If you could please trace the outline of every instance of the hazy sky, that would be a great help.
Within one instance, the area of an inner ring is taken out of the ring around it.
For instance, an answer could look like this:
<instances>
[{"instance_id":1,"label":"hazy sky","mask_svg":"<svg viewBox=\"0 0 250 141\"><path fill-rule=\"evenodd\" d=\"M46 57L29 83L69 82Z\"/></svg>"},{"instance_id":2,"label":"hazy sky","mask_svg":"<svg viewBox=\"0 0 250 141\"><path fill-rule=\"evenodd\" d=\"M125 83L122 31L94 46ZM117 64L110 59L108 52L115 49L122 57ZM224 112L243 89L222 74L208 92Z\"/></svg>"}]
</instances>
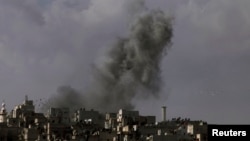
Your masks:
<instances>
[{"instance_id":1,"label":"hazy sky","mask_svg":"<svg viewBox=\"0 0 250 141\"><path fill-rule=\"evenodd\" d=\"M167 118L178 117L178 116L207 121L211 123L250 123L249 101L250 97L250 46L250 0L146 0L145 3L148 9L161 9L174 18L173 26L174 30L173 45L162 62L162 75L164 82L164 87L159 98L145 98L137 97L134 101L136 108L140 110L141 114L150 115L156 115L158 120L161 120L161 105L167 105ZM128 32L127 28L136 13L140 12L143 0L45 0L0 0L0 100L5 100L8 110L23 101L25 95L29 95L30 99L39 100L40 98L45 99L56 93L57 86L69 85L82 92L89 87L89 82L91 78L91 65L100 58L106 48L119 36L124 36Z\"/></svg>"}]
</instances>

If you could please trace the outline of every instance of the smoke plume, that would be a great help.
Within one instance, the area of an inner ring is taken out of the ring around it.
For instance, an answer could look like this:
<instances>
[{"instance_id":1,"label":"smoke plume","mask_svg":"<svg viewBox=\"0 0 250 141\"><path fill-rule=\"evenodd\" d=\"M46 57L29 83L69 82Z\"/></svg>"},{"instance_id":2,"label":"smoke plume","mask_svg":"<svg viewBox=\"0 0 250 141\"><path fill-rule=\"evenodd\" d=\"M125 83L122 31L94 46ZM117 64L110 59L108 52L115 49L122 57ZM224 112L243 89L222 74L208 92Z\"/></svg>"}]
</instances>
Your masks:
<instances>
[{"instance_id":1,"label":"smoke plume","mask_svg":"<svg viewBox=\"0 0 250 141\"><path fill-rule=\"evenodd\" d=\"M85 99L83 95L75 89L70 86L61 86L57 88L57 93L51 97L50 98L49 100L43 103L42 103L41 107L42 106L39 110L43 111L41 112L45 112L51 107L60 107L62 108L67 107L72 109L70 110L74 110L78 108L86 106L85 103Z\"/></svg>"},{"instance_id":2,"label":"smoke plume","mask_svg":"<svg viewBox=\"0 0 250 141\"><path fill-rule=\"evenodd\" d=\"M102 61L95 65L93 73L94 78L94 82L88 92L85 92L85 98L77 91L70 87L62 87L58 89L58 94L51 98L52 103L47 105L58 107L85 107L94 108L103 111L114 111L122 108L129 109L133 109L132 99L142 91L146 95L156 95L159 93L161 85L160 66L161 60L167 52L171 45L172 32L171 19L165 15L162 11L150 11L152 12L147 12L140 15L136 19L131 25L128 37L122 38L118 38L105 56Z\"/></svg>"},{"instance_id":3,"label":"smoke plume","mask_svg":"<svg viewBox=\"0 0 250 141\"><path fill-rule=\"evenodd\" d=\"M133 105L131 102L134 97L142 90L144 94L158 95L161 87L160 64L163 56L166 55L167 51L171 44L172 32L171 19L167 17L162 11L152 11L143 14L139 16L135 22L131 25L130 30L129 36L125 38L119 38L116 42L110 49L106 57L95 70L95 75L96 82L94 86L95 90L92 95L96 96L95 97L95 102L96 108L103 110L116 110L120 108L132 109Z\"/></svg>"}]
</instances>

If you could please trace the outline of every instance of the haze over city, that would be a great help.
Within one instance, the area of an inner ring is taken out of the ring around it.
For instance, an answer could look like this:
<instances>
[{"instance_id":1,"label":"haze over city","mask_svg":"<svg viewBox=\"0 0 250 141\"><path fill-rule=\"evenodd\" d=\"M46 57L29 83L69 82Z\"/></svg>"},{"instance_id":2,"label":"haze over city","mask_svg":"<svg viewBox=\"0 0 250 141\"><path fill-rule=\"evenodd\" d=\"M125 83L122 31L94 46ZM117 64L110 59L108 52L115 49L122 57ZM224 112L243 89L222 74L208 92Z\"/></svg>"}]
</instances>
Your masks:
<instances>
[{"instance_id":1,"label":"haze over city","mask_svg":"<svg viewBox=\"0 0 250 141\"><path fill-rule=\"evenodd\" d=\"M249 124L250 115L248 111L249 103L250 66L248 62L250 58L249 35L250 18L249 11L250 2L246 0L129 0L41 0L0 0L0 96L0 100L5 102L8 111L21 102L27 94L35 102L38 108L41 101L57 97L60 86L70 86L77 94L85 95L92 86L95 64L101 64L112 44L122 37L127 39L130 32L129 26L136 20L138 15L154 10L164 11L168 17L172 18L173 37L171 39L171 45L166 46L166 51L159 65L159 75L161 79L161 87L156 95L145 94L143 89L140 94L132 95L131 104L144 115L155 115L160 119L162 105L167 106L167 118L180 117L207 121L209 123Z\"/></svg>"}]
</instances>

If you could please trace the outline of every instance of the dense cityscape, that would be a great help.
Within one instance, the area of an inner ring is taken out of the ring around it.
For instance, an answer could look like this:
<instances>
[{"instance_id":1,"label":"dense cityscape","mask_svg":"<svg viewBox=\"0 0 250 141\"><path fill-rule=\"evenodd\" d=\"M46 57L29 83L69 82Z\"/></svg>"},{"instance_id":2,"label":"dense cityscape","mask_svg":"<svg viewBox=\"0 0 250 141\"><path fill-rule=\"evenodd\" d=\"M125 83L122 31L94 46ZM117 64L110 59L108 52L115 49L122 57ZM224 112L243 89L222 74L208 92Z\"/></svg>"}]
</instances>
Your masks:
<instances>
[{"instance_id":1,"label":"dense cityscape","mask_svg":"<svg viewBox=\"0 0 250 141\"><path fill-rule=\"evenodd\" d=\"M32 100L29 100L26 95L24 102L16 107L8 113L5 103L3 101L0 113L0 141L16 141L20 140L29 141L166 141L207 141L207 123L204 121L193 121L188 118L172 118L170 121L166 116L166 107L164 106L160 109L162 113L162 117L161 121L156 121L156 116L144 116L140 115L139 111L130 111L125 109L121 109L115 113L101 113L93 109L88 110L84 108L81 108L72 112L69 107L61 108L53 107L49 108L47 114L35 112L35 107Z\"/></svg>"}]
</instances>

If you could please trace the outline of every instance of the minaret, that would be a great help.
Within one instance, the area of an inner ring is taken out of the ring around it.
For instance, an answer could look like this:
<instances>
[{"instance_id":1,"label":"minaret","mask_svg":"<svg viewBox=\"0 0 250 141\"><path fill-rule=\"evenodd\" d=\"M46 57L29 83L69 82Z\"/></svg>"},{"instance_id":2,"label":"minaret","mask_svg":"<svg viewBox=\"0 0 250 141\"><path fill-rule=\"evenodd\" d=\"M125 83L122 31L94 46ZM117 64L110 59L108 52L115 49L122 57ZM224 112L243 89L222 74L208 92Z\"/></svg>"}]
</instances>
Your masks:
<instances>
[{"instance_id":1,"label":"minaret","mask_svg":"<svg viewBox=\"0 0 250 141\"><path fill-rule=\"evenodd\" d=\"M28 104L28 97L29 96L25 95L25 99L23 103L26 105Z\"/></svg>"},{"instance_id":2,"label":"minaret","mask_svg":"<svg viewBox=\"0 0 250 141\"><path fill-rule=\"evenodd\" d=\"M4 102L3 101L0 113L0 123L3 123L7 121L6 116L7 116L6 107L4 106L6 106Z\"/></svg>"},{"instance_id":3,"label":"minaret","mask_svg":"<svg viewBox=\"0 0 250 141\"><path fill-rule=\"evenodd\" d=\"M25 95L25 101L28 101L28 95Z\"/></svg>"},{"instance_id":4,"label":"minaret","mask_svg":"<svg viewBox=\"0 0 250 141\"><path fill-rule=\"evenodd\" d=\"M165 121L166 121L166 106L162 106L162 120Z\"/></svg>"}]
</instances>

